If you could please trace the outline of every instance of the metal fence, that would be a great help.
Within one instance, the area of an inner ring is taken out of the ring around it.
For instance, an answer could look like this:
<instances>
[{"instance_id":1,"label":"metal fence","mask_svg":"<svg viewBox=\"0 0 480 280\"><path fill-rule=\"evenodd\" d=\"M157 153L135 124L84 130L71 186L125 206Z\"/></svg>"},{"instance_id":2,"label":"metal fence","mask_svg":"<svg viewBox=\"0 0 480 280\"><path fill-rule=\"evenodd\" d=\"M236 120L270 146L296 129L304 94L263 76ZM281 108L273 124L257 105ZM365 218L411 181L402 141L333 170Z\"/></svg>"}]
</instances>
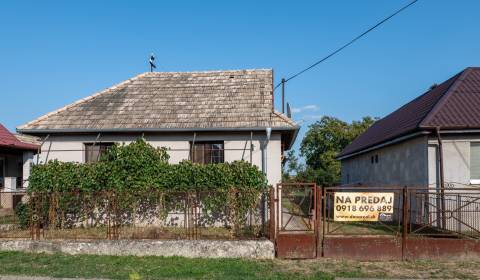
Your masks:
<instances>
[{"instance_id":1,"label":"metal fence","mask_svg":"<svg viewBox=\"0 0 480 280\"><path fill-rule=\"evenodd\" d=\"M338 235L382 235L420 237L447 237L480 239L480 187L460 187L442 189L433 187L382 186L349 185L347 186L327 187L323 188L323 212L322 223L324 236ZM386 220L381 218L375 221L338 221L334 219L335 207L334 198L336 193L349 193L347 192L364 193L393 193L394 200L393 205L393 210Z\"/></svg>"},{"instance_id":2,"label":"metal fence","mask_svg":"<svg viewBox=\"0 0 480 280\"><path fill-rule=\"evenodd\" d=\"M169 192L154 190L131 192L75 192L22 194L23 199L14 206L12 202L13 193L0 192L2 204L0 211L0 238L63 239L221 239L255 239L268 237L270 228L268 194L263 194L252 200L241 199L244 193L233 191L181 192ZM251 205L244 205L247 201Z\"/></svg>"},{"instance_id":3,"label":"metal fence","mask_svg":"<svg viewBox=\"0 0 480 280\"><path fill-rule=\"evenodd\" d=\"M469 188L458 188L446 189L442 192L441 190L434 188L409 190L410 210L410 222L409 233L415 235L443 236L448 237L453 236L475 238L480 238L480 189L471 187Z\"/></svg>"},{"instance_id":4,"label":"metal fence","mask_svg":"<svg viewBox=\"0 0 480 280\"><path fill-rule=\"evenodd\" d=\"M322 230L324 235L391 235L398 236L402 234L402 225L405 214L403 210L404 196L404 187L394 186L351 186L325 187L323 191L323 228ZM375 221L336 221L334 218L334 212L343 209L335 209L335 204L334 200L337 193L370 193L374 194L383 193L393 193L393 208L387 218L380 218Z\"/></svg>"},{"instance_id":5,"label":"metal fence","mask_svg":"<svg viewBox=\"0 0 480 280\"><path fill-rule=\"evenodd\" d=\"M278 221L278 231L285 232L315 232L316 215L317 193L315 184L307 183L285 183L283 184L277 184L276 195L278 199L277 213Z\"/></svg>"}]
</instances>

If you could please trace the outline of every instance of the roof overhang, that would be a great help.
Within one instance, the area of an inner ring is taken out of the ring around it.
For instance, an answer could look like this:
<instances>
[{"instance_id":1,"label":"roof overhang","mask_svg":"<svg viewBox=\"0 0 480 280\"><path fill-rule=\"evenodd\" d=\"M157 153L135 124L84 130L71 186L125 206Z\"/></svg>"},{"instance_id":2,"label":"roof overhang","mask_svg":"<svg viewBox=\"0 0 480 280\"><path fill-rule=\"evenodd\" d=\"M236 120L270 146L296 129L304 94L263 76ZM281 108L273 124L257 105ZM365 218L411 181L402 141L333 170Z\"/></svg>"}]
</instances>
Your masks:
<instances>
[{"instance_id":1,"label":"roof overhang","mask_svg":"<svg viewBox=\"0 0 480 280\"><path fill-rule=\"evenodd\" d=\"M30 151L37 152L39 148L39 146L38 145L30 144L25 143L25 144L6 145L0 145L0 148L5 149L21 151Z\"/></svg>"},{"instance_id":2,"label":"roof overhang","mask_svg":"<svg viewBox=\"0 0 480 280\"><path fill-rule=\"evenodd\" d=\"M253 127L231 128L221 127L215 128L212 128L103 128L99 129L95 128L80 128L58 129L27 129L17 128L17 132L25 134L35 135L56 134L74 134L97 133L143 133L150 132L167 133L175 132L179 133L196 132L252 132L266 131L266 127ZM297 137L301 126L289 126L287 127L272 127L272 131L281 132L290 135L287 140L286 147L287 150L291 148Z\"/></svg>"}]
</instances>

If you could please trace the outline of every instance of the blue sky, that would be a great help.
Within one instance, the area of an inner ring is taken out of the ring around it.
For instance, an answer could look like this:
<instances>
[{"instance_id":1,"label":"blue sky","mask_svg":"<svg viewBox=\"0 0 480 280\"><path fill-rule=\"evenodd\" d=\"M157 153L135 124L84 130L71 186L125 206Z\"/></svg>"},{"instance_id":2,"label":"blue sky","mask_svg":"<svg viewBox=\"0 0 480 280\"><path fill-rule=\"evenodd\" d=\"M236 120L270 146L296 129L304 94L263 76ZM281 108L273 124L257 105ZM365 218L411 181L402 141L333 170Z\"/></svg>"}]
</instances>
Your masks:
<instances>
[{"instance_id":1,"label":"blue sky","mask_svg":"<svg viewBox=\"0 0 480 280\"><path fill-rule=\"evenodd\" d=\"M302 69L346 42L409 1L405 0L275 1L25 1L0 1L0 92L1 100L0 121L11 130L23 123L140 73L148 70L147 58L152 51L156 54L160 71L179 71L260 68L274 68L276 82ZM335 116L347 121L355 120L367 115L382 117L423 92L432 84L440 82L468 66L480 66L480 16L480 0L421 0L416 4L327 62L289 82L286 87L287 99L294 108L294 119L303 121L302 135L307 126L323 115Z\"/></svg>"}]
</instances>

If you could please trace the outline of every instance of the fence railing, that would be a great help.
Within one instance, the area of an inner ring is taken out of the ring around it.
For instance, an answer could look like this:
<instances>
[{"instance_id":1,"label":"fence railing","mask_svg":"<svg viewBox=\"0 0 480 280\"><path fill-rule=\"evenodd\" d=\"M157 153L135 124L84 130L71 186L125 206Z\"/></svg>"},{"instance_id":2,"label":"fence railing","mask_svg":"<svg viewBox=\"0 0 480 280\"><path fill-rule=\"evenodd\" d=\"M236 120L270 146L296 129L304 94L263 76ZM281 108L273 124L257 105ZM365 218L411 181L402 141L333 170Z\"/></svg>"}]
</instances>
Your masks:
<instances>
[{"instance_id":1,"label":"fence railing","mask_svg":"<svg viewBox=\"0 0 480 280\"><path fill-rule=\"evenodd\" d=\"M410 209L410 224L409 233L417 235L446 236L456 236L463 237L480 238L480 190L476 188L462 188L446 189L443 193L440 189L429 188L427 189L414 189L409 191Z\"/></svg>"},{"instance_id":2,"label":"fence railing","mask_svg":"<svg viewBox=\"0 0 480 280\"><path fill-rule=\"evenodd\" d=\"M397 236L402 234L402 225L404 217L403 204L404 188L396 186L377 186L373 187L361 186L340 186L336 187L324 187L323 214L324 218L323 231L324 235L395 235ZM335 211L347 211L350 209L337 209L345 206L336 205L335 198L337 193L370 193L374 194L383 193L389 193L393 194L393 206L387 219L379 219L375 221L365 221L353 219L349 221L337 221L334 216Z\"/></svg>"},{"instance_id":3,"label":"fence railing","mask_svg":"<svg viewBox=\"0 0 480 280\"><path fill-rule=\"evenodd\" d=\"M17 201L14 207L12 197L17 194L0 191L0 238L65 239L230 239L255 239L268 237L270 229L268 193L245 199L241 197L249 194L236 191L209 191L169 192L154 190L145 191L117 192L108 191L96 192L22 193L21 201Z\"/></svg>"},{"instance_id":4,"label":"fence railing","mask_svg":"<svg viewBox=\"0 0 480 280\"><path fill-rule=\"evenodd\" d=\"M430 237L428 236L480 239L480 188L476 187L448 188L443 189L430 187L382 186L349 185L347 186L327 187L323 189L323 235L382 235L420 237ZM353 219L349 221L339 221L334 218L334 213L343 209L335 209L334 198L336 194L349 192L370 194L389 193L393 195L393 207L386 220L381 218L374 221L357 221Z\"/></svg>"}]
</instances>

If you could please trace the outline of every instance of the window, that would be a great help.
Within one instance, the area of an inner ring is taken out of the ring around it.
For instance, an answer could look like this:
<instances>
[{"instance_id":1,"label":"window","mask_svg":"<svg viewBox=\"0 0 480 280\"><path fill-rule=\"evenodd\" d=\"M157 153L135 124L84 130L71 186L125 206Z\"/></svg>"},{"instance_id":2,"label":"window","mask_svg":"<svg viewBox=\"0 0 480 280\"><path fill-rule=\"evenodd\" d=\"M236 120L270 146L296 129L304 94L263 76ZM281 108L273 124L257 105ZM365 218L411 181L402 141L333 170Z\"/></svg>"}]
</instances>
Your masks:
<instances>
[{"instance_id":1,"label":"window","mask_svg":"<svg viewBox=\"0 0 480 280\"><path fill-rule=\"evenodd\" d=\"M16 188L18 189L23 188L23 163L24 162L20 161L18 162L17 163L17 171L16 176L17 174L16 181Z\"/></svg>"},{"instance_id":2,"label":"window","mask_svg":"<svg viewBox=\"0 0 480 280\"><path fill-rule=\"evenodd\" d=\"M470 143L470 180L472 184L480 184L480 142Z\"/></svg>"},{"instance_id":3,"label":"window","mask_svg":"<svg viewBox=\"0 0 480 280\"><path fill-rule=\"evenodd\" d=\"M85 143L85 162L89 163L90 162L97 162L100 158L103 153L110 147L114 145L114 143Z\"/></svg>"},{"instance_id":4,"label":"window","mask_svg":"<svg viewBox=\"0 0 480 280\"><path fill-rule=\"evenodd\" d=\"M210 142L202 141L198 142L191 143L191 157L193 162L196 163L206 164L213 163L224 163L224 142L220 141Z\"/></svg>"},{"instance_id":5,"label":"window","mask_svg":"<svg viewBox=\"0 0 480 280\"><path fill-rule=\"evenodd\" d=\"M4 188L4 184L5 168L5 160L4 158L0 158L0 189Z\"/></svg>"}]
</instances>

